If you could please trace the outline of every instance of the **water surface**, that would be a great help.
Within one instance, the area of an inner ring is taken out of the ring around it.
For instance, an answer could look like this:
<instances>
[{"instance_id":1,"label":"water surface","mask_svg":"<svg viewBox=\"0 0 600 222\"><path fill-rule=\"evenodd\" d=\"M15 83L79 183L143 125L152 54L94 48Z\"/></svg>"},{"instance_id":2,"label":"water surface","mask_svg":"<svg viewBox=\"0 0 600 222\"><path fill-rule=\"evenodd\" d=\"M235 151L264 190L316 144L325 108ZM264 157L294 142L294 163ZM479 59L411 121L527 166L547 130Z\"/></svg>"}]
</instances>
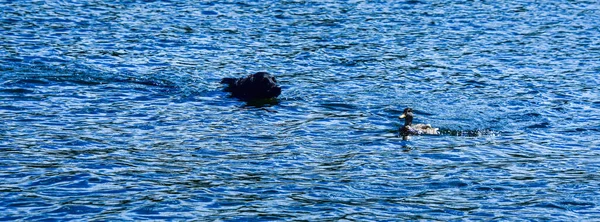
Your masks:
<instances>
[{"instance_id":1,"label":"water surface","mask_svg":"<svg viewBox=\"0 0 600 222\"><path fill-rule=\"evenodd\" d=\"M57 1L3 1L0 5L0 207L0 220L182 220L197 219L230 221L263 220L536 220L585 221L600 220L600 96L600 5L593 1L408 1L224 1L220 2L168 1L95 1L84 3ZM248 104L229 97L219 84L220 78L240 76L263 70L276 75L284 90L276 104ZM402 122L396 118L406 106L415 109L415 122L432 124L444 133L438 136L415 136L404 142L397 134Z\"/></svg>"}]
</instances>

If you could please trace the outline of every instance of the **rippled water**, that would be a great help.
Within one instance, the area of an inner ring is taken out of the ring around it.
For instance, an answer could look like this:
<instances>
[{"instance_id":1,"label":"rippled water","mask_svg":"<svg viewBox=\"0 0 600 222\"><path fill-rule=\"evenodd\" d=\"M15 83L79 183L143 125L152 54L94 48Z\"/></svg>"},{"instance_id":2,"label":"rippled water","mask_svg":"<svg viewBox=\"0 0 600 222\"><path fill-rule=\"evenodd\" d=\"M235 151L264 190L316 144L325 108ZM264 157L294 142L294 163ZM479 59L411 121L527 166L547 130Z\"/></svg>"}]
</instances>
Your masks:
<instances>
[{"instance_id":1,"label":"rippled water","mask_svg":"<svg viewBox=\"0 0 600 222\"><path fill-rule=\"evenodd\" d=\"M188 220L420 220L600 220L600 47L600 4L595 1L445 1L225 1L216 3L187 1L94 1L83 3L64 1L0 1L0 220ZM220 79L266 70L277 77L284 90L277 104L244 104L221 91ZM438 136L413 136L407 142L398 137L399 115L406 106L415 109L415 122L432 124L444 133Z\"/></svg>"}]
</instances>

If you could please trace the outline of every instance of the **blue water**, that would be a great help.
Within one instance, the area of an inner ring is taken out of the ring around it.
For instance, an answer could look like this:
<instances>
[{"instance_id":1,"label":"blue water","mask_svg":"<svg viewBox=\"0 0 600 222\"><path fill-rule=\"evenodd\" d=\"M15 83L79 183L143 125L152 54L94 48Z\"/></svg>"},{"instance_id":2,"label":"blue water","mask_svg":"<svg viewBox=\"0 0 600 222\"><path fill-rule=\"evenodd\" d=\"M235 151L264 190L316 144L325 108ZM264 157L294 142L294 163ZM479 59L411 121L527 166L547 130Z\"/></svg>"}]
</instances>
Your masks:
<instances>
[{"instance_id":1,"label":"blue water","mask_svg":"<svg viewBox=\"0 0 600 222\"><path fill-rule=\"evenodd\" d=\"M597 1L570 0L482 1L436 1L424 0L392 1L235 1L211 2L199 1L0 1L0 220L207 220L230 221L279 220L340 220L344 221L387 220L523 220L600 221L600 5ZM248 104L229 97L219 84L220 78L241 76L258 71L268 71L276 76L284 91L275 104ZM415 109L415 123L429 123L443 132L437 136L413 136L406 142L397 136L402 122L397 117L406 106Z\"/></svg>"}]
</instances>

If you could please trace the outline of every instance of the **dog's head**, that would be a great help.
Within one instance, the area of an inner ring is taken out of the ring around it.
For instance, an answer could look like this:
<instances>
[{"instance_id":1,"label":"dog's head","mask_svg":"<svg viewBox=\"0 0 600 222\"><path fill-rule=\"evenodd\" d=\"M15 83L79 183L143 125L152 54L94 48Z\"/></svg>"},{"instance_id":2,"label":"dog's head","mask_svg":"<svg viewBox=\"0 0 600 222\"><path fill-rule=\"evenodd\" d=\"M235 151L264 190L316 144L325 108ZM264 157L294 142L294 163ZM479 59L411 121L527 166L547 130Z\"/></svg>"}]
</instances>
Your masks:
<instances>
[{"instance_id":1,"label":"dog's head","mask_svg":"<svg viewBox=\"0 0 600 222\"><path fill-rule=\"evenodd\" d=\"M274 76L272 76L266 72L258 72L242 78L237 79L233 78L225 78L220 82L228 85L224 90L232 93L232 96L244 100L249 101L254 100L269 99L278 97L281 93L281 88L277 85L277 81Z\"/></svg>"},{"instance_id":2,"label":"dog's head","mask_svg":"<svg viewBox=\"0 0 600 222\"><path fill-rule=\"evenodd\" d=\"M281 89L278 85L275 77L265 72L258 72L251 75L246 84L251 84L256 97L261 98L275 98L281 94Z\"/></svg>"}]
</instances>

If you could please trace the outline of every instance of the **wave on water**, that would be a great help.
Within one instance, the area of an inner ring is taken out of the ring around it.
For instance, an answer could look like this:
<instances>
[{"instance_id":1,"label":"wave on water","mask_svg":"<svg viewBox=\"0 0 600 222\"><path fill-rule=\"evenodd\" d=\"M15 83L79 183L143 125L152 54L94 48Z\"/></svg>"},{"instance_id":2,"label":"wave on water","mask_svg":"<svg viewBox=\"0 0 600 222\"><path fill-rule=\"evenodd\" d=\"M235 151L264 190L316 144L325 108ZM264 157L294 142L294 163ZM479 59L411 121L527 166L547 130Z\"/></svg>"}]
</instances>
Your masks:
<instances>
[{"instance_id":1,"label":"wave on water","mask_svg":"<svg viewBox=\"0 0 600 222\"><path fill-rule=\"evenodd\" d=\"M490 129L474 129L468 130L470 129L464 130L460 130L444 128L441 128L439 131L440 135L456 136L467 137L471 137L492 136L500 136L500 132L495 131Z\"/></svg>"},{"instance_id":2,"label":"wave on water","mask_svg":"<svg viewBox=\"0 0 600 222\"><path fill-rule=\"evenodd\" d=\"M167 89L178 89L177 84L171 80L158 78L156 75L148 76L137 76L130 73L115 73L96 70L85 66L77 65L51 66L44 64L2 64L0 67L0 75L3 80L2 85L26 83L35 84L48 84L52 82L68 82L81 85L97 85L113 83L134 84L159 87Z\"/></svg>"}]
</instances>

